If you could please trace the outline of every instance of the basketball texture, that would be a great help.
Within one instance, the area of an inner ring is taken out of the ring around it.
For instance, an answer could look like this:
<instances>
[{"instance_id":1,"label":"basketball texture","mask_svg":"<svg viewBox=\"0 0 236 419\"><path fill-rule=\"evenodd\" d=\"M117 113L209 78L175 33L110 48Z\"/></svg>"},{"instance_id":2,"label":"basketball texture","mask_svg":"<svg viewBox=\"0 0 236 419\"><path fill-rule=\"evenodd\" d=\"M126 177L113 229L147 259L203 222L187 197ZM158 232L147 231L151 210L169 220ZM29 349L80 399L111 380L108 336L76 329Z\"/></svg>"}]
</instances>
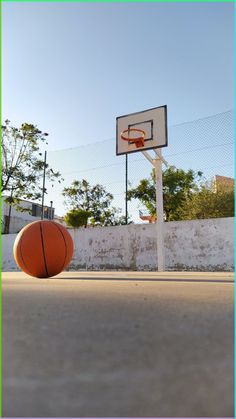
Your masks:
<instances>
[{"instance_id":1,"label":"basketball texture","mask_svg":"<svg viewBox=\"0 0 236 419\"><path fill-rule=\"evenodd\" d=\"M18 235L15 241L13 251L15 260L20 269L32 276L40 278L47 278L56 275L66 268L72 258L73 252L73 241L66 228L55 222L46 220L41 221L36 221L24 227Z\"/></svg>"}]
</instances>

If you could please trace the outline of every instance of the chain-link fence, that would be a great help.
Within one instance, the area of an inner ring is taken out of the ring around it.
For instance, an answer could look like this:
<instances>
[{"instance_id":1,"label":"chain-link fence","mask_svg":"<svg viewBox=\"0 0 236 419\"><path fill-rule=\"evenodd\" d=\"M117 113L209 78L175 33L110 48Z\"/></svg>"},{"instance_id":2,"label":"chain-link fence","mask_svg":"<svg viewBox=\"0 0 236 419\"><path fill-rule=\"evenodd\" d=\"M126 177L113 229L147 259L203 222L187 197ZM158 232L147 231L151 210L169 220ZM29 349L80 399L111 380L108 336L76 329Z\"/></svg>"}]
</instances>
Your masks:
<instances>
[{"instance_id":1,"label":"chain-link fence","mask_svg":"<svg viewBox=\"0 0 236 419\"><path fill-rule=\"evenodd\" d=\"M229 111L200 119L168 127L168 147L163 149L163 155L169 165L186 170L202 171L206 180L210 180L216 175L234 177L234 110ZM86 179L91 185L102 184L114 197L113 206L121 208L125 216L125 156L116 156L116 137L102 141L96 142L95 137L88 145L48 152L48 163L55 169L60 171L64 179L62 183L52 187L47 184L47 193L44 204L48 205L52 201L57 215L64 215L67 211L62 194L63 188L71 185L72 181ZM137 186L141 179L149 177L152 169L150 164L141 153L128 154L128 179L131 186ZM140 222L139 215L140 203L135 200L128 203L128 214L135 223Z\"/></svg>"}]
</instances>

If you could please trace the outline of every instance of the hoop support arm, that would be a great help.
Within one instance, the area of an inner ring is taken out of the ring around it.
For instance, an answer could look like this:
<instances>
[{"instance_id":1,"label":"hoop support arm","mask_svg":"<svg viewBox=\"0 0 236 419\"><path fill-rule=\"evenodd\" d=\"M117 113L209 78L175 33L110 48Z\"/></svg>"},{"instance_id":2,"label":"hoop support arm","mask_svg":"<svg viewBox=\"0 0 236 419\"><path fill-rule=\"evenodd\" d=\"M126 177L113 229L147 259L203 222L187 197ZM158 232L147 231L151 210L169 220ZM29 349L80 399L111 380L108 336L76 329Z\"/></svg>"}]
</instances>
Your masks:
<instances>
[{"instance_id":1,"label":"hoop support arm","mask_svg":"<svg viewBox=\"0 0 236 419\"><path fill-rule=\"evenodd\" d=\"M143 150L141 151L144 156L148 159L151 164L155 167L155 160L149 155L147 151Z\"/></svg>"},{"instance_id":2,"label":"hoop support arm","mask_svg":"<svg viewBox=\"0 0 236 419\"><path fill-rule=\"evenodd\" d=\"M164 159L162 155L161 150L157 149L154 149L155 154L156 154L165 165L167 168L168 166L168 164L166 160Z\"/></svg>"},{"instance_id":3,"label":"hoop support arm","mask_svg":"<svg viewBox=\"0 0 236 419\"><path fill-rule=\"evenodd\" d=\"M148 159L151 164L155 167L155 165L156 159L154 159L149 155L147 151L143 150L141 151L144 156ZM160 150L158 150L154 149L155 153L162 162L163 163L164 163L166 167L168 167L168 163L167 162L163 157Z\"/></svg>"}]
</instances>

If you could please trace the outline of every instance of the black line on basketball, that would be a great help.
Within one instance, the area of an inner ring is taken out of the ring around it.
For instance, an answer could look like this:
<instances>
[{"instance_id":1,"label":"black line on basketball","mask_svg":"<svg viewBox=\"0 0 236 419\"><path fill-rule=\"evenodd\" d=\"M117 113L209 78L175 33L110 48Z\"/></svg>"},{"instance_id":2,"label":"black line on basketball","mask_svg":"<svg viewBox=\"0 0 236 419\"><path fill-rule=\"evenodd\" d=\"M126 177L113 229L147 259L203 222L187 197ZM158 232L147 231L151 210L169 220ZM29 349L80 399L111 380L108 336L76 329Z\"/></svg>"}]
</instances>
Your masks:
<instances>
[{"instance_id":1,"label":"black line on basketball","mask_svg":"<svg viewBox=\"0 0 236 419\"><path fill-rule=\"evenodd\" d=\"M44 246L43 233L42 229L42 225L41 223L39 224L40 228L41 239L42 247L43 254L45 269L46 273L49 278L48 270L47 269L46 258Z\"/></svg>"},{"instance_id":2,"label":"black line on basketball","mask_svg":"<svg viewBox=\"0 0 236 419\"><path fill-rule=\"evenodd\" d=\"M57 222L51 222L60 232L63 238L65 246L65 256L64 261L62 266L62 270L64 268L67 255L67 244L64 236L63 233L60 228L56 223Z\"/></svg>"}]
</instances>

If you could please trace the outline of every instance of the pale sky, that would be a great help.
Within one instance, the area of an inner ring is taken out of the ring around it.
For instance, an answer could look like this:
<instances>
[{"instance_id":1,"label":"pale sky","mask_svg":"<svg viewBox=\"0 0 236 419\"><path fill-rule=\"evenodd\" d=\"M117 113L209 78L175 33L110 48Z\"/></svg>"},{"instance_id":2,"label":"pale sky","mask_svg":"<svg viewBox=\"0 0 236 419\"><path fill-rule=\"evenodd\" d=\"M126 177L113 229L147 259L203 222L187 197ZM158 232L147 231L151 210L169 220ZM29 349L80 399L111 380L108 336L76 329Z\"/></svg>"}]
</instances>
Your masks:
<instances>
[{"instance_id":1,"label":"pale sky","mask_svg":"<svg viewBox=\"0 0 236 419\"><path fill-rule=\"evenodd\" d=\"M233 3L46 3L46 2L3 3L3 115L18 124L26 120L35 123L50 134L50 149L62 148L114 137L116 116L167 104L169 125L175 124L224 111L233 108L233 37Z\"/></svg>"}]
</instances>

